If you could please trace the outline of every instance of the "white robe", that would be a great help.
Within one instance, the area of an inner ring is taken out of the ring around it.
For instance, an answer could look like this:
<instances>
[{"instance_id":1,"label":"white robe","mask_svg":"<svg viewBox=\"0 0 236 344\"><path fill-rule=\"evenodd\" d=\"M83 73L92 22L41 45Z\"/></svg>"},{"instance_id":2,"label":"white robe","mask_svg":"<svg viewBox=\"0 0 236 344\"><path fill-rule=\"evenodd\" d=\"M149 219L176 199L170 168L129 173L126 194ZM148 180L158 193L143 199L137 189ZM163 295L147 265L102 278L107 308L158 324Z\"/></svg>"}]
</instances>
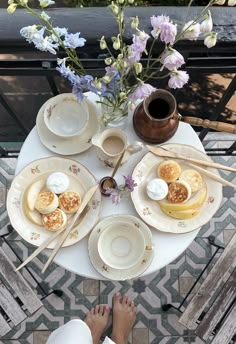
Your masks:
<instances>
[{"instance_id":1,"label":"white robe","mask_svg":"<svg viewBox=\"0 0 236 344\"><path fill-rule=\"evenodd\" d=\"M92 336L91 332L89 328L85 322L79 319L75 319L68 322L64 325L59 327L59 328L52 332L47 341L46 344L93 344ZM116 344L109 338L107 336L103 342L103 344Z\"/></svg>"}]
</instances>

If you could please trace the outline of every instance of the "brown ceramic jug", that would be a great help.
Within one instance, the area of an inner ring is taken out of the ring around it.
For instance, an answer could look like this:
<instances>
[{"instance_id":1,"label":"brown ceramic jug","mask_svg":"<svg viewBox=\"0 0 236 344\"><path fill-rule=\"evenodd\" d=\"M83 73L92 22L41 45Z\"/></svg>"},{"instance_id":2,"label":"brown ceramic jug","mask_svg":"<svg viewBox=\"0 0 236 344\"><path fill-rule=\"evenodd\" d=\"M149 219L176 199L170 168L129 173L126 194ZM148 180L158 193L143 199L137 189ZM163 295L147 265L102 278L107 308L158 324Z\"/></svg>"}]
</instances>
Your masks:
<instances>
[{"instance_id":1,"label":"brown ceramic jug","mask_svg":"<svg viewBox=\"0 0 236 344\"><path fill-rule=\"evenodd\" d=\"M133 119L133 124L136 134L142 139L147 142L152 143L162 143L166 141L172 137L175 133L178 127L179 121L179 116L177 111L177 107L175 98L170 92L163 89L158 89L153 92L140 103L136 108L134 112Z\"/></svg>"}]
</instances>

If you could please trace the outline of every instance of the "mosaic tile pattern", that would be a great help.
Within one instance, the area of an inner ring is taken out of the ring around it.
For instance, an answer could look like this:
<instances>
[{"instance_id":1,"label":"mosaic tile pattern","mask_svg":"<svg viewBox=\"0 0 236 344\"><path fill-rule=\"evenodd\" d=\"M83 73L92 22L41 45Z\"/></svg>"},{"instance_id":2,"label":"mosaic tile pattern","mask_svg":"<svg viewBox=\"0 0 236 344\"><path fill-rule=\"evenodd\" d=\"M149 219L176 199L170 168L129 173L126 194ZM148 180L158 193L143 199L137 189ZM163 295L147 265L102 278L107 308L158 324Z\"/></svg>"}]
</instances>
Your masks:
<instances>
[{"instance_id":1,"label":"mosaic tile pattern","mask_svg":"<svg viewBox=\"0 0 236 344\"><path fill-rule=\"evenodd\" d=\"M185 344L190 343L203 344L203 341L178 323L179 312L172 308L167 312L162 312L161 305L171 303L177 307L187 294L197 277L208 262L214 252L215 248L209 245L208 236L215 235L219 244L227 244L234 233L236 228L236 202L235 191L229 187L224 187L224 196L222 205L211 221L203 226L197 237L183 254L166 267L154 274L132 280L119 282L109 281L97 281L84 278L64 270L55 264L51 265L45 274L41 274L41 268L46 259L42 253L28 265L30 271L45 290L49 292L53 289L61 289L65 294L60 298L53 294L44 299L44 307L1 339L0 343L7 344L13 343L32 344L44 344L50 332L71 319L79 317L83 319L89 309L99 303L111 303L112 294L117 291L123 293L127 292L129 296L133 298L138 307L137 321L130 337L130 344ZM1 234L6 231L9 220L7 216L5 204L7 192L13 178L16 161L15 159L1 159L0 164L0 222ZM31 245L21 240L17 233L13 232L8 238L10 243L21 259L23 260L35 250ZM236 157L219 156L212 159L218 162L235 167ZM230 181L236 183L233 173L221 171L221 176ZM24 275L35 288L37 285L27 271L23 269ZM4 243L4 248L17 265L17 258ZM209 140L206 144L212 147L213 143ZM37 292L42 296L42 291L37 287ZM108 327L107 334L111 333L111 327ZM194 289L188 299L189 301L194 292ZM222 141L217 144L223 145Z\"/></svg>"}]
</instances>

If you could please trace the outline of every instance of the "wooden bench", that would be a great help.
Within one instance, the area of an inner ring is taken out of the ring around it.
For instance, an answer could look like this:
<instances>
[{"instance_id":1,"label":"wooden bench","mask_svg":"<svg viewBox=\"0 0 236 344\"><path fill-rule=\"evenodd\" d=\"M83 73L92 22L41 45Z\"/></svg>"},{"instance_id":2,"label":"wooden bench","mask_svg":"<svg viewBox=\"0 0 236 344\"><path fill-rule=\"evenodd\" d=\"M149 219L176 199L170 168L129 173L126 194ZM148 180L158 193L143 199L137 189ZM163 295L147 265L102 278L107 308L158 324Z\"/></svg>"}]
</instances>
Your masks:
<instances>
[{"instance_id":1,"label":"wooden bench","mask_svg":"<svg viewBox=\"0 0 236 344\"><path fill-rule=\"evenodd\" d=\"M20 272L15 272L15 266L8 257L0 246L0 338L5 335L15 326L19 324L24 320L30 316L43 306L42 302L40 300L23 277Z\"/></svg>"},{"instance_id":2,"label":"wooden bench","mask_svg":"<svg viewBox=\"0 0 236 344\"><path fill-rule=\"evenodd\" d=\"M180 318L179 322L190 330L195 330L196 335L197 335L205 341L212 337L213 338L211 344L229 344L236 333L236 252L236 233L226 247L218 260L190 302Z\"/></svg>"}]
</instances>

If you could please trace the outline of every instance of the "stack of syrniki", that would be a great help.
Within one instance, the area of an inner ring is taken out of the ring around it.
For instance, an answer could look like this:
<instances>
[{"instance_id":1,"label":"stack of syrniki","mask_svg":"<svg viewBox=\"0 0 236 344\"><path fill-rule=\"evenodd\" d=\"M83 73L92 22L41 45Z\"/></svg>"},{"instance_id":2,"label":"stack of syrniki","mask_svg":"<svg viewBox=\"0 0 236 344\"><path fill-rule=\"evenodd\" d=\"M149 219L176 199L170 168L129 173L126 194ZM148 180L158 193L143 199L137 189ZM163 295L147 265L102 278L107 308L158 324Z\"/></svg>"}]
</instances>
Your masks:
<instances>
[{"instance_id":1,"label":"stack of syrniki","mask_svg":"<svg viewBox=\"0 0 236 344\"><path fill-rule=\"evenodd\" d=\"M166 160L157 165L157 176L166 182L168 186L168 192L166 197L158 202L161 210L166 214L172 217L179 219L188 219L199 214L200 208L204 202L207 194L207 190L204 182L200 173L193 169L187 169L181 168L181 165L177 162L173 160Z\"/></svg>"},{"instance_id":2,"label":"stack of syrniki","mask_svg":"<svg viewBox=\"0 0 236 344\"><path fill-rule=\"evenodd\" d=\"M26 215L33 223L46 228L51 231L57 231L67 224L67 214L72 214L76 212L80 206L81 200L79 193L66 190L69 188L69 179L66 174L59 172L55 172L32 183L26 191L24 199L24 207Z\"/></svg>"}]
</instances>

